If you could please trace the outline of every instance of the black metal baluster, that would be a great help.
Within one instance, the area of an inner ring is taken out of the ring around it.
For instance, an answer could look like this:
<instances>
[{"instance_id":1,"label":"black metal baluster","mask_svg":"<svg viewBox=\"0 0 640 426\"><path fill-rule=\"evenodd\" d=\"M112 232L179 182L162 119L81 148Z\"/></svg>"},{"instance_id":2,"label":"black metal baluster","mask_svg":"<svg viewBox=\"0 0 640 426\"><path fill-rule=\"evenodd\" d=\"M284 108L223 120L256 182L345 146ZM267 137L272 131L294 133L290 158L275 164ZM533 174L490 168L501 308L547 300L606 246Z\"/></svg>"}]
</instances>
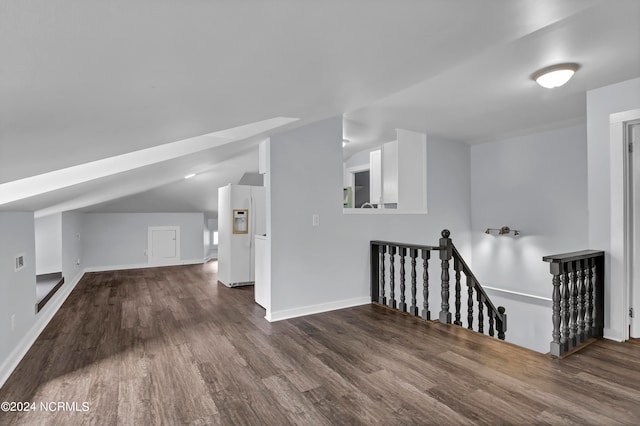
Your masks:
<instances>
[{"instance_id":1,"label":"black metal baluster","mask_svg":"<svg viewBox=\"0 0 640 426\"><path fill-rule=\"evenodd\" d=\"M406 248L401 246L400 251L400 299L399 310L403 312L407 312L407 305L405 301L405 289L406 291L405 282L405 264Z\"/></svg>"},{"instance_id":2,"label":"black metal baluster","mask_svg":"<svg viewBox=\"0 0 640 426\"><path fill-rule=\"evenodd\" d=\"M577 274L575 262L569 262L571 272L570 289L570 305L569 309L570 315L569 346L569 348L576 346L577 342L577 332L578 328L577 321L578 314L577 309L577 297L578 293L577 286Z\"/></svg>"},{"instance_id":3,"label":"black metal baluster","mask_svg":"<svg viewBox=\"0 0 640 426\"><path fill-rule=\"evenodd\" d=\"M472 329L473 319L473 290L474 282L472 278L468 276L467 276L468 298L467 302L468 310L467 321L468 319L468 329Z\"/></svg>"},{"instance_id":4,"label":"black metal baluster","mask_svg":"<svg viewBox=\"0 0 640 426\"><path fill-rule=\"evenodd\" d=\"M483 311L484 303L484 298L480 292L478 292L478 298L477 296L478 306L478 332L483 333L484 333L484 315Z\"/></svg>"},{"instance_id":5,"label":"black metal baluster","mask_svg":"<svg viewBox=\"0 0 640 426\"><path fill-rule=\"evenodd\" d=\"M370 273L371 299L372 303L379 303L380 299L380 256L380 246L374 243L375 242L370 242Z\"/></svg>"},{"instance_id":6,"label":"black metal baluster","mask_svg":"<svg viewBox=\"0 0 640 426\"><path fill-rule=\"evenodd\" d=\"M489 336L493 337L494 335L494 316L495 314L488 304L487 305L488 318L489 328Z\"/></svg>"},{"instance_id":7,"label":"black metal baluster","mask_svg":"<svg viewBox=\"0 0 640 426\"><path fill-rule=\"evenodd\" d=\"M560 340L562 351L567 351L569 346L570 314L570 275L566 267L566 264L560 264L564 271L562 275L561 312L560 312L562 323L562 332Z\"/></svg>"},{"instance_id":8,"label":"black metal baluster","mask_svg":"<svg viewBox=\"0 0 640 426\"><path fill-rule=\"evenodd\" d=\"M395 309L396 308L395 291L395 262L396 246L390 246L390 306Z\"/></svg>"},{"instance_id":9,"label":"black metal baluster","mask_svg":"<svg viewBox=\"0 0 640 426\"><path fill-rule=\"evenodd\" d=\"M380 270L381 270L380 277L381 282L380 285L381 290L382 302L383 305L387 305L387 299L385 295L385 261L386 245L383 245L379 248L381 249Z\"/></svg>"},{"instance_id":10,"label":"black metal baluster","mask_svg":"<svg viewBox=\"0 0 640 426\"><path fill-rule=\"evenodd\" d=\"M430 320L429 301L428 303L429 295L429 282L428 265L428 261L430 258L430 251L422 249L423 269L423 303L422 318L426 320Z\"/></svg>"},{"instance_id":11,"label":"black metal baluster","mask_svg":"<svg viewBox=\"0 0 640 426\"><path fill-rule=\"evenodd\" d=\"M552 282L553 286L552 301L552 321L553 325L551 346L550 351L553 355L559 356L562 351L561 335L560 331L561 319L561 292L560 287L561 285L560 270L553 272ZM552 262L551 267L553 271L554 267L559 269L559 265Z\"/></svg>"},{"instance_id":12,"label":"black metal baluster","mask_svg":"<svg viewBox=\"0 0 640 426\"><path fill-rule=\"evenodd\" d=\"M454 324L458 325L462 325L460 312L461 310L461 285L460 281L461 275L461 266L459 260L456 258L454 258L455 283L455 319Z\"/></svg>"},{"instance_id":13,"label":"black metal baluster","mask_svg":"<svg viewBox=\"0 0 640 426\"><path fill-rule=\"evenodd\" d=\"M416 298L417 289L416 288L416 259L418 251L417 249L410 249L411 267L411 292L412 296L411 301L410 313L415 316L418 316L418 310Z\"/></svg>"},{"instance_id":14,"label":"black metal baluster","mask_svg":"<svg viewBox=\"0 0 640 426\"><path fill-rule=\"evenodd\" d=\"M594 258L589 258L591 259L587 259L586 266L587 277L586 288L586 296L587 294L586 303L585 326L585 335L587 339L593 337L593 272Z\"/></svg>"},{"instance_id":15,"label":"black metal baluster","mask_svg":"<svg viewBox=\"0 0 640 426\"><path fill-rule=\"evenodd\" d=\"M587 262L586 261L577 261L578 279L578 326L577 343L581 343L587 340L585 333L585 297L586 293L585 284L585 277L586 273L584 269Z\"/></svg>"}]
</instances>

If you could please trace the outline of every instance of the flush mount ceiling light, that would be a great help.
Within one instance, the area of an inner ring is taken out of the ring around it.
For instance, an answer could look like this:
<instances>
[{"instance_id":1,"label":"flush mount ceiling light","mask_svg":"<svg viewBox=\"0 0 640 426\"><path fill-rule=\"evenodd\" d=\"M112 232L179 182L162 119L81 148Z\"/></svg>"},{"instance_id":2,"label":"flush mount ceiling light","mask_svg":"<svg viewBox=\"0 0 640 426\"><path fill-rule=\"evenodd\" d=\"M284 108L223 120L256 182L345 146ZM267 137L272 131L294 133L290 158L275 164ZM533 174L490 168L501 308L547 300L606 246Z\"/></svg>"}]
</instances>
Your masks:
<instances>
[{"instance_id":1,"label":"flush mount ceiling light","mask_svg":"<svg viewBox=\"0 0 640 426\"><path fill-rule=\"evenodd\" d=\"M539 70L532 74L531 78L544 88L554 88L562 86L569 81L569 80L580 67L578 63L564 63L550 66Z\"/></svg>"}]
</instances>

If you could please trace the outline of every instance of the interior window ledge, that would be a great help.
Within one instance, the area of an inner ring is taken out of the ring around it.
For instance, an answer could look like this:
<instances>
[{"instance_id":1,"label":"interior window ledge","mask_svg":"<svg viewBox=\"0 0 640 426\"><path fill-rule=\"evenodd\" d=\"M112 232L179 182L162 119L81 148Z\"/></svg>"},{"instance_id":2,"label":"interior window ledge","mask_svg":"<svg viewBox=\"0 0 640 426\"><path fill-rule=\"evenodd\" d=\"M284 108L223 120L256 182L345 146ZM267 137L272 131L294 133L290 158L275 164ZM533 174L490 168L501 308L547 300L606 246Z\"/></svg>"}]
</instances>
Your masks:
<instances>
[{"instance_id":1,"label":"interior window ledge","mask_svg":"<svg viewBox=\"0 0 640 426\"><path fill-rule=\"evenodd\" d=\"M413 210L391 209L355 208L343 208L343 214L352 215L404 215L408 214L419 215L425 215L428 213L427 209L421 210Z\"/></svg>"}]
</instances>

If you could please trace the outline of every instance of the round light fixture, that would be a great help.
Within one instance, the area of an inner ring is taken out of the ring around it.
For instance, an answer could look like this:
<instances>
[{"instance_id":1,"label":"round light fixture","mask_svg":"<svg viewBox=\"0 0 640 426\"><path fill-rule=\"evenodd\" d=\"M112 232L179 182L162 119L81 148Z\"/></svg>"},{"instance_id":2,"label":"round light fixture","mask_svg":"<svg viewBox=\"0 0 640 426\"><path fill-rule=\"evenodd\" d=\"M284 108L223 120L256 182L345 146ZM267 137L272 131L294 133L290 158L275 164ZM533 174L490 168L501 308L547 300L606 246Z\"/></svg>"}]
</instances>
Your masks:
<instances>
[{"instance_id":1,"label":"round light fixture","mask_svg":"<svg viewBox=\"0 0 640 426\"><path fill-rule=\"evenodd\" d=\"M539 70L532 74L531 78L544 88L554 88L562 86L569 81L569 80L580 67L578 63L565 63L561 64L553 65Z\"/></svg>"}]
</instances>

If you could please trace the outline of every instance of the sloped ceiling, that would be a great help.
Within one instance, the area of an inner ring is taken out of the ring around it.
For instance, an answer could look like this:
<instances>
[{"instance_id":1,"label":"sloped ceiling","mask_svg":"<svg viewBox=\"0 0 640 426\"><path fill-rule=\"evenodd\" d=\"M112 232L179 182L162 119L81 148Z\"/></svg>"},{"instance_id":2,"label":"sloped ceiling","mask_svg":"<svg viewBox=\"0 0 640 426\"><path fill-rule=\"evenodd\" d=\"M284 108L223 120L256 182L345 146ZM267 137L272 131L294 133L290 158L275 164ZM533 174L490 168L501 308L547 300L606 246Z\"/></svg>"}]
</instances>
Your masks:
<instances>
[{"instance_id":1,"label":"sloped ceiling","mask_svg":"<svg viewBox=\"0 0 640 426\"><path fill-rule=\"evenodd\" d=\"M456 140L477 143L537 129L559 126L585 120L585 90L640 76L640 3L636 0L419 0L391 2L384 0L245 0L241 1L117 0L7 0L0 2L0 190L2 184L277 117L299 118L295 126L331 116L346 115L345 137L353 141L344 152L346 156L386 139L396 126ZM34 210L42 214L78 208L93 211L204 211L215 215L214 189L257 169L256 138L237 138L226 146L153 164L1 205L0 210ZM583 66L567 86L546 92L528 78L533 71L551 63L577 61ZM203 173L185 182L182 177L197 165Z\"/></svg>"}]
</instances>

